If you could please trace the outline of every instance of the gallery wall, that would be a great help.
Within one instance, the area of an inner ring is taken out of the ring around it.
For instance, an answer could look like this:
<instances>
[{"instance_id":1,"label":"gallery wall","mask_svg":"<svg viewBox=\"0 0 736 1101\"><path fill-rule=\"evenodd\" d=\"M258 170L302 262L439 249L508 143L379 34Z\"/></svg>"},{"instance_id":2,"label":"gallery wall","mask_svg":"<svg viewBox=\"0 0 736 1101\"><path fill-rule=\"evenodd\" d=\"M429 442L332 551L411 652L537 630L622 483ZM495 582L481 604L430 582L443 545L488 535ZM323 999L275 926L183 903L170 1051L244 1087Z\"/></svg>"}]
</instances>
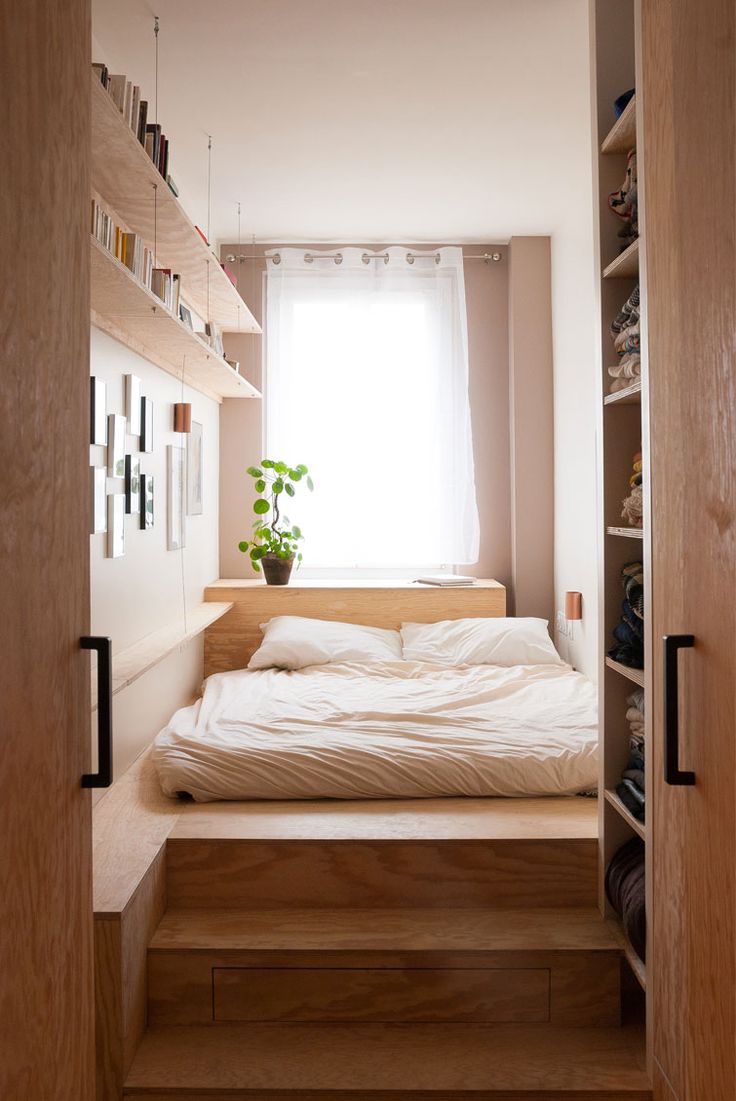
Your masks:
<instances>
[{"instance_id":1,"label":"gallery wall","mask_svg":"<svg viewBox=\"0 0 736 1101\"><path fill-rule=\"evenodd\" d=\"M184 621L185 603L188 608L201 602L204 586L218 577L218 514L219 404L185 385L184 391L177 380L93 326L91 333L91 375L106 382L108 413L125 413L125 376L131 374L140 379L142 392L153 402L153 452L140 455L138 438L126 434L126 451L140 458L142 471L154 479L154 527L142 531L138 515L126 515L124 524L125 550L123 557L108 558L107 534L90 534L91 632L112 637L113 656L166 625ZM114 697L114 774L118 777L148 745L176 708L189 704L198 693L202 671L202 637L184 646ZM167 550L167 445L186 446L186 437L173 431L173 403L184 400L192 404L192 420L202 425L203 462L202 513L185 516L185 547L181 550ZM106 466L107 448L90 446L90 465ZM123 479L107 478L107 493L123 492Z\"/></svg>"}]
</instances>

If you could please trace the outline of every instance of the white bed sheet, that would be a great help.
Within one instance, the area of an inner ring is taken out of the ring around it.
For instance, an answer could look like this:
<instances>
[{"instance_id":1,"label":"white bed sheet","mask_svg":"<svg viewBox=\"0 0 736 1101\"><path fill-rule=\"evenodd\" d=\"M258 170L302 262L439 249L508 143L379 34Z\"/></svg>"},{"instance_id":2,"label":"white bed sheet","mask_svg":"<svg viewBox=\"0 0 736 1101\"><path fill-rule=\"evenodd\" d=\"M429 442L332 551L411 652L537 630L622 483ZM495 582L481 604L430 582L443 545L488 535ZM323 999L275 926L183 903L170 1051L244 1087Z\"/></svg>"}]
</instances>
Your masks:
<instances>
[{"instance_id":1,"label":"white bed sheet","mask_svg":"<svg viewBox=\"0 0 736 1101\"><path fill-rule=\"evenodd\" d=\"M164 792L171 796L185 791L199 802L242 799L382 798L568 795L597 786L597 724L595 687L567 665L442 667L418 662L395 661L375 663L342 663L291 671L238 671L213 675L206 681L202 700L177 712L154 742L153 757Z\"/></svg>"}]
</instances>

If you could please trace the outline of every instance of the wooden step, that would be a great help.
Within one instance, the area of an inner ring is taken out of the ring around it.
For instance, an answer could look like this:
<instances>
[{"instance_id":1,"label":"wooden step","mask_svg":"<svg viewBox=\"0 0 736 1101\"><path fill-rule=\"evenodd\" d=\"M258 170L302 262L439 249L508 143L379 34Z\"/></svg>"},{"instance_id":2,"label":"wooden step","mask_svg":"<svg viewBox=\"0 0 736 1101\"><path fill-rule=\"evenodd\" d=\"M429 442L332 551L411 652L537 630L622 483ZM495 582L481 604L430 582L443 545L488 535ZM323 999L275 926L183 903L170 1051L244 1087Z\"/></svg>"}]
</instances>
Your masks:
<instances>
[{"instance_id":1,"label":"wooden step","mask_svg":"<svg viewBox=\"0 0 736 1101\"><path fill-rule=\"evenodd\" d=\"M410 1098L414 1101L454 1101L467 1096L468 1101L544 1098L609 1101L647 1101L650 1097L641 1029L565 1029L534 1025L267 1025L152 1028L146 1034L128 1075L124 1093L151 1101L219 1097L279 1101L301 1097L316 1101L349 1101Z\"/></svg>"},{"instance_id":2,"label":"wooden step","mask_svg":"<svg viewBox=\"0 0 736 1101\"><path fill-rule=\"evenodd\" d=\"M185 1024L231 1021L421 1021L536 1022L570 1026L615 1026L620 1020L620 944L595 910L526 910L399 910L203 911L189 909L167 912L149 948L149 1020L157 1024Z\"/></svg>"},{"instance_id":3,"label":"wooden step","mask_svg":"<svg viewBox=\"0 0 736 1101\"><path fill-rule=\"evenodd\" d=\"M237 909L415 907L494 908L570 907L577 908L596 905L597 843L594 838L428 839L342 839L268 840L244 838L181 837L173 833L167 843L167 895L170 906Z\"/></svg>"}]
</instances>

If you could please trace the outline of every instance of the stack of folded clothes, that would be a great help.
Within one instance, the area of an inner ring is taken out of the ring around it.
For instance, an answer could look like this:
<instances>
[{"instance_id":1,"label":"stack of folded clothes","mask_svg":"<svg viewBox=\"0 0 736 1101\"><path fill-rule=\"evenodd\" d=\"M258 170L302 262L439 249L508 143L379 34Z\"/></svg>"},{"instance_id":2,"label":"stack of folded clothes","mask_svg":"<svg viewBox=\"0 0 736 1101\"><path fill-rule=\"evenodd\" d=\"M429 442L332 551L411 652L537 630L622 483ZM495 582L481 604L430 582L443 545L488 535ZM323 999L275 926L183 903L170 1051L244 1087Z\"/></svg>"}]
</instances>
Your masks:
<instances>
[{"instance_id":1,"label":"stack of folded clothes","mask_svg":"<svg viewBox=\"0 0 736 1101\"><path fill-rule=\"evenodd\" d=\"M614 393L631 385L635 379L639 379L641 372L640 326L640 292L638 284L611 324L610 331L618 357L617 365L608 368L608 373L611 378L610 392Z\"/></svg>"},{"instance_id":2,"label":"stack of folded clothes","mask_svg":"<svg viewBox=\"0 0 736 1101\"><path fill-rule=\"evenodd\" d=\"M630 150L627 159L627 167L625 180L619 189L609 195L608 200L609 208L622 220L622 225L618 235L620 243L620 252L629 247L638 236L638 211L636 150Z\"/></svg>"},{"instance_id":3,"label":"stack of folded clothes","mask_svg":"<svg viewBox=\"0 0 736 1101\"><path fill-rule=\"evenodd\" d=\"M641 561L626 564L622 570L622 581L624 592L621 621L612 632L616 643L607 653L614 660L632 668L643 668L644 649L643 632L644 597L643 590L643 567Z\"/></svg>"},{"instance_id":4,"label":"stack of folded clothes","mask_svg":"<svg viewBox=\"0 0 736 1101\"><path fill-rule=\"evenodd\" d=\"M642 458L641 453L636 453L633 459L633 471L629 481L630 494L622 501L622 517L632 528L643 528L643 517Z\"/></svg>"},{"instance_id":5,"label":"stack of folded clothes","mask_svg":"<svg viewBox=\"0 0 736 1101\"><path fill-rule=\"evenodd\" d=\"M625 934L630 944L641 960L645 962L646 948L645 869L645 844L640 838L635 837L619 849L612 858L607 868L605 884L607 896L612 906L621 918Z\"/></svg>"},{"instance_id":6,"label":"stack of folded clothes","mask_svg":"<svg viewBox=\"0 0 736 1101\"><path fill-rule=\"evenodd\" d=\"M626 718L630 726L629 755L626 769L622 772L622 778L616 790L623 803L640 822L645 820L644 770L645 766L644 745L644 691L638 690L627 698L628 707Z\"/></svg>"}]
</instances>

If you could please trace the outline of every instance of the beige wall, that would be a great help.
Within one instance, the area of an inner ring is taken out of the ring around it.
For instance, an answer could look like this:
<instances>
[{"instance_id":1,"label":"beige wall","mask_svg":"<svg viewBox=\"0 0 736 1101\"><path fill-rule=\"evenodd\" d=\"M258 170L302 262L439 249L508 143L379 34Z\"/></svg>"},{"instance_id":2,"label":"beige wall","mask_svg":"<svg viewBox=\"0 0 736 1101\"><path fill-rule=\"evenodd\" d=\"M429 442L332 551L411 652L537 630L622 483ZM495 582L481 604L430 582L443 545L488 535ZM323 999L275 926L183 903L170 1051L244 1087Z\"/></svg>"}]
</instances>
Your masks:
<instances>
[{"instance_id":1,"label":"beige wall","mask_svg":"<svg viewBox=\"0 0 736 1101\"><path fill-rule=\"evenodd\" d=\"M465 267L470 375L469 383L473 428L476 485L481 527L480 557L477 565L462 569L477 576L495 577L508 586L511 582L508 381L508 249L504 246L483 244L464 247L465 254L501 253L502 261L467 260ZM262 458L262 432L260 403L229 399L221 407L220 564L222 577L252 576L247 560L237 549L237 542L248 534L250 523L250 487L244 473L246 467ZM228 357L240 360L242 372L256 385L261 386L261 337L227 334L225 338ZM240 292L261 321L264 261L247 261L229 266L239 282ZM220 255L262 253L262 248L224 245ZM365 246L380 250L380 245Z\"/></svg>"},{"instance_id":2,"label":"beige wall","mask_svg":"<svg viewBox=\"0 0 736 1101\"><path fill-rule=\"evenodd\" d=\"M108 413L124 413L124 375L130 373L141 378L143 391L154 403L154 453L141 455L142 471L154 475L155 523L153 530L140 531L137 516L125 517L126 548L123 558L106 558L104 533L90 536L91 578L91 632L111 636L114 654L183 616L183 592L189 605L201 602L204 586L218 576L218 487L219 427L218 404L185 386L185 399L193 404L193 419L203 424L204 472L203 515L186 517L186 548L181 552L167 551L166 510L166 445L180 443L181 437L172 430L174 402L181 400L181 386L175 379L94 327L91 333L91 374L106 380ZM114 697L114 773L118 778L155 736L176 709L190 702L198 693L202 676L202 640L194 640ZM103 447L90 447L90 464L104 466L106 453ZM108 492L122 491L123 481L108 479ZM136 450L139 440L128 436L127 450Z\"/></svg>"},{"instance_id":3,"label":"beige wall","mask_svg":"<svg viewBox=\"0 0 736 1101\"><path fill-rule=\"evenodd\" d=\"M509 249L509 389L512 575L514 595L513 609L516 615L540 615L552 621L554 614L554 457L552 331L550 264L550 241L548 237L513 237Z\"/></svg>"}]
</instances>

